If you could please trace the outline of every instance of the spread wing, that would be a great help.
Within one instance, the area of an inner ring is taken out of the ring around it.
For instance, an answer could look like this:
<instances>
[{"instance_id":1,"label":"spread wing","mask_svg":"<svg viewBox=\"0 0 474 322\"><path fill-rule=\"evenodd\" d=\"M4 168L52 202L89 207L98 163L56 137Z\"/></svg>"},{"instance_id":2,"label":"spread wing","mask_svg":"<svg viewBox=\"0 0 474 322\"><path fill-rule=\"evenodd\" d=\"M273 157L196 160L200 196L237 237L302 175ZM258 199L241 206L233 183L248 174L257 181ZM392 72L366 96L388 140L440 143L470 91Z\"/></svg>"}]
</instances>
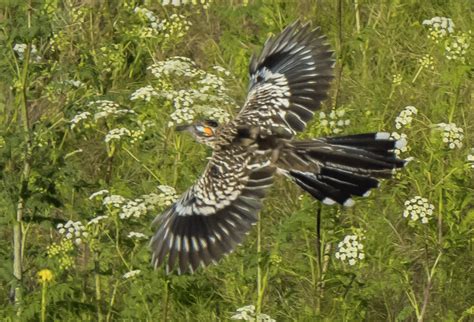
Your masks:
<instances>
[{"instance_id":1,"label":"spread wing","mask_svg":"<svg viewBox=\"0 0 474 322\"><path fill-rule=\"evenodd\" d=\"M253 58L250 65L250 85L247 100L239 115L220 133L221 146L215 151L204 173L193 186L186 191L180 199L161 215L156 218L154 222L158 228L151 241L153 266L157 267L166 261L168 272L177 264L179 272L194 271L199 265L206 266L232 251L257 220L256 214L260 210L265 191L271 184L275 168L270 161L273 149L279 138L290 138L298 131L303 130L322 100L326 98L332 75L332 53L324 42L325 38L318 29L310 29L309 25L302 25L297 22L288 27L278 36L267 41L262 52L258 58ZM239 140L239 136L250 140Z\"/></svg>"},{"instance_id":2,"label":"spread wing","mask_svg":"<svg viewBox=\"0 0 474 322\"><path fill-rule=\"evenodd\" d=\"M274 169L270 164L269 157L259 157L262 161L255 158L251 148L236 145L215 152L202 175L195 184L191 187L166 211L155 219L154 223L159 227L151 240L152 262L155 268L167 260L166 269L169 273L177 263L179 273L188 271L192 272L201 265L206 266L219 260L222 256L231 252L243 239L257 219L257 214L262 205L262 201L266 189L272 184Z\"/></svg>"},{"instance_id":3,"label":"spread wing","mask_svg":"<svg viewBox=\"0 0 474 322\"><path fill-rule=\"evenodd\" d=\"M315 110L319 108L321 102L327 98L327 94L333 75L333 65L332 52L319 28L313 29L308 24L302 25L296 21L276 37L268 39L260 55L252 58L249 69L250 77L249 91L245 105L236 118L236 123L259 127L260 136L273 135L287 138L291 138L296 132L303 131L307 123L313 116Z\"/></svg>"}]
</instances>

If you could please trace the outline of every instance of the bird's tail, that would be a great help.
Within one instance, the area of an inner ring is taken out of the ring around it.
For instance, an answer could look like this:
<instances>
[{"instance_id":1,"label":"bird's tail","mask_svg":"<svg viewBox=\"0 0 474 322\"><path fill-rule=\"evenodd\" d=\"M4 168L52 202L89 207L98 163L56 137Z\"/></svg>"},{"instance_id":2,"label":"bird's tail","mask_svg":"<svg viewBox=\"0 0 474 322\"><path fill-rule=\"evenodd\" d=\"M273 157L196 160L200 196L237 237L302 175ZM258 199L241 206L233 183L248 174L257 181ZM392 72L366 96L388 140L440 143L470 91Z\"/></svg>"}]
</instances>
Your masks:
<instances>
[{"instance_id":1,"label":"bird's tail","mask_svg":"<svg viewBox=\"0 0 474 322\"><path fill-rule=\"evenodd\" d=\"M372 188L378 187L379 183L378 178L386 178L391 177L393 170L404 166L406 161L397 158L393 149L402 148L407 142L403 140L396 141L390 138L389 133L383 132L374 133L325 138L303 141L294 141L288 144L281 152L278 166L281 171L314 197L326 204L338 203L345 206L352 206L355 202L351 199L351 195L360 196L367 196Z\"/></svg>"}]
</instances>

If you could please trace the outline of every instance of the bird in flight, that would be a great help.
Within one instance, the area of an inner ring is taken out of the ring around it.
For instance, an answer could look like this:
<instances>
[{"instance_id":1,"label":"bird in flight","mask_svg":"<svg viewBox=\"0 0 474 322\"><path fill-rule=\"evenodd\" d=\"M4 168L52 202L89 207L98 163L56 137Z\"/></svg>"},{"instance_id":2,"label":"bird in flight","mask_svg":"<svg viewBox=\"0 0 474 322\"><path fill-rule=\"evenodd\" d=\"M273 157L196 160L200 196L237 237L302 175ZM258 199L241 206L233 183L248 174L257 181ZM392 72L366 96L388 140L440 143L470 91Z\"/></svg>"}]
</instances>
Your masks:
<instances>
[{"instance_id":1,"label":"bird in flight","mask_svg":"<svg viewBox=\"0 0 474 322\"><path fill-rule=\"evenodd\" d=\"M267 40L260 55L252 57L249 68L250 82L245 104L233 120L226 124L219 124L212 120L202 120L189 125L178 126L177 130L189 131L197 141L210 147L214 151L202 175L172 206L153 221L156 231L151 239L152 263L155 268L166 262L166 272L172 271L176 266L178 273L193 272L199 267L215 263L238 246L255 223L267 190L272 185L275 174L286 176L316 199L325 204L340 204L350 208L354 203L352 196L367 196L371 189L379 186L378 178L389 178L394 169L403 167L406 161L396 158L393 149L402 147L406 142L391 140L389 133L383 132L299 140L294 138L298 132L302 132L327 96L333 74L334 62L330 48L319 28L312 29L309 24L294 22L278 35Z\"/></svg>"}]
</instances>

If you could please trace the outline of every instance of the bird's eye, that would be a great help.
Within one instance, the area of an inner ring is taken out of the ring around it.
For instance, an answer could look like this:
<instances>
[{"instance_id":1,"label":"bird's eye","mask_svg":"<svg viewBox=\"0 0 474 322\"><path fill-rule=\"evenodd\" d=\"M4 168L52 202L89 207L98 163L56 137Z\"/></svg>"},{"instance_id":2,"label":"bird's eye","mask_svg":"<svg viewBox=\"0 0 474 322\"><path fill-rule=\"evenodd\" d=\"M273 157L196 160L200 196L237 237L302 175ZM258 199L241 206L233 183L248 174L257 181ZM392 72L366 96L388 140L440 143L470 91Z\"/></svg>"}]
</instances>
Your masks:
<instances>
[{"instance_id":1,"label":"bird's eye","mask_svg":"<svg viewBox=\"0 0 474 322\"><path fill-rule=\"evenodd\" d=\"M204 136L209 137L214 135L214 132L212 128L211 127L203 126L198 126L196 127L197 131L198 131L204 135Z\"/></svg>"}]
</instances>

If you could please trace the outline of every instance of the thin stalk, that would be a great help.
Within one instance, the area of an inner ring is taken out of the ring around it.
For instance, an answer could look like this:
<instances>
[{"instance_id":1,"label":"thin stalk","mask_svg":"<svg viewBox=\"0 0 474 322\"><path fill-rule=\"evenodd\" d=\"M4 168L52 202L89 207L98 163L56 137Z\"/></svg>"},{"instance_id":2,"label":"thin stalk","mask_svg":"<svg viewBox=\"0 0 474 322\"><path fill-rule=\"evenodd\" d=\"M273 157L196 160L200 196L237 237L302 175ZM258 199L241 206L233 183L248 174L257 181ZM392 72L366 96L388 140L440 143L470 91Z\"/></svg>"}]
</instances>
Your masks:
<instances>
[{"instance_id":1,"label":"thin stalk","mask_svg":"<svg viewBox=\"0 0 474 322\"><path fill-rule=\"evenodd\" d=\"M97 315L98 321L103 321L103 318L101 306L101 284L99 272L100 270L100 263L96 252L94 252L94 270L95 290L96 301L97 311Z\"/></svg>"},{"instance_id":2,"label":"thin stalk","mask_svg":"<svg viewBox=\"0 0 474 322\"><path fill-rule=\"evenodd\" d=\"M108 314L107 312L106 320L107 322L111 320L111 318L113 306L115 302L116 295L118 287L120 281L118 280L117 280L114 286L110 302L109 307Z\"/></svg>"},{"instance_id":3,"label":"thin stalk","mask_svg":"<svg viewBox=\"0 0 474 322\"><path fill-rule=\"evenodd\" d=\"M442 255L442 252L440 251L430 271L427 272L427 282L424 288L423 301L421 311L418 317L418 322L423 322L426 311L429 301L430 296L430 292L432 285L433 278L436 271L436 268Z\"/></svg>"},{"instance_id":4,"label":"thin stalk","mask_svg":"<svg viewBox=\"0 0 474 322\"><path fill-rule=\"evenodd\" d=\"M47 287L47 283L48 282L44 281L42 282L42 286L41 305L41 322L45 322L46 320L46 301Z\"/></svg>"},{"instance_id":5,"label":"thin stalk","mask_svg":"<svg viewBox=\"0 0 474 322\"><path fill-rule=\"evenodd\" d=\"M317 308L318 312L320 312L321 302L321 301L324 297L325 283L325 276L329 266L330 256L332 246L331 243L327 243L324 247L324 252L323 261L322 265L321 272L318 284Z\"/></svg>"},{"instance_id":6,"label":"thin stalk","mask_svg":"<svg viewBox=\"0 0 474 322\"><path fill-rule=\"evenodd\" d=\"M323 275L322 266L322 257L321 250L322 252L321 241L321 220L322 206L320 203L316 215L316 252L318 271L318 278L314 285L316 294L315 298L316 302L315 305L315 309L316 315L320 315L321 309L321 302L320 283L322 279L322 273Z\"/></svg>"},{"instance_id":7,"label":"thin stalk","mask_svg":"<svg viewBox=\"0 0 474 322\"><path fill-rule=\"evenodd\" d=\"M13 286L14 302L17 309L17 315L21 316L21 308L22 296L21 292L22 274L22 258L23 254L22 249L22 224L25 208L26 199L25 196L28 189L28 184L31 167L31 136L27 103L28 73L29 64L31 49L31 43L29 43L26 49L23 68L20 77L21 88L20 97L20 104L19 109L21 109L23 138L25 143L25 153L20 183L20 190L17 205L16 216L13 225L13 247L14 251L13 258L13 273L15 280ZM28 11L28 27L31 28L31 8Z\"/></svg>"},{"instance_id":8,"label":"thin stalk","mask_svg":"<svg viewBox=\"0 0 474 322\"><path fill-rule=\"evenodd\" d=\"M257 298L256 309L257 315L261 313L261 309L263 296L262 275L261 258L261 217L259 213L258 215L257 228Z\"/></svg>"},{"instance_id":9,"label":"thin stalk","mask_svg":"<svg viewBox=\"0 0 474 322\"><path fill-rule=\"evenodd\" d=\"M165 280L164 292L163 311L163 317L162 321L166 322L168 318L168 313L169 295L169 283L170 283L168 279Z\"/></svg>"}]
</instances>

